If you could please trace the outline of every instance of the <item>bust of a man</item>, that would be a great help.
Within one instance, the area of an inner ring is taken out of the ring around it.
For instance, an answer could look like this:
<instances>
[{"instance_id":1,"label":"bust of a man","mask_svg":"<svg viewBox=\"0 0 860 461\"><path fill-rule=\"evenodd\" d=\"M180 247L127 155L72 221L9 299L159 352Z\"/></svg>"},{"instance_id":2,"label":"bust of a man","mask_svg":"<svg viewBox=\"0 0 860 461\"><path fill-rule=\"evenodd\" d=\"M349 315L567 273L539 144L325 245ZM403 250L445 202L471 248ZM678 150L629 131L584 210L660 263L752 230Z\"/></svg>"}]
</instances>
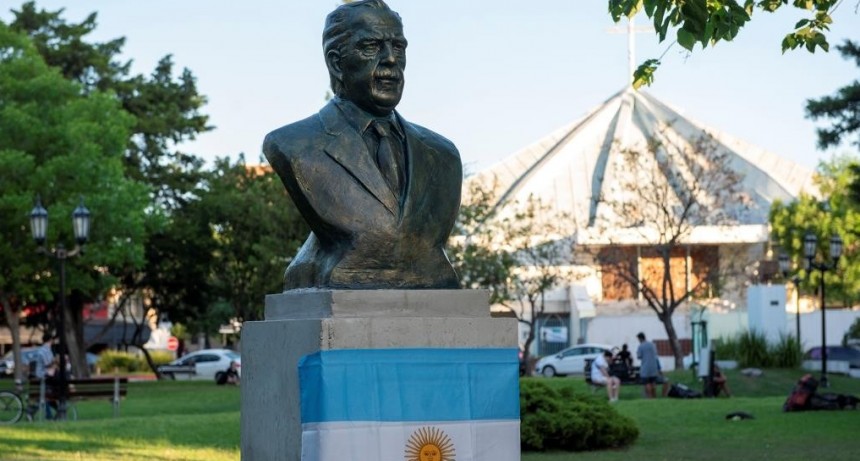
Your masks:
<instances>
[{"instance_id":1,"label":"bust of a man","mask_svg":"<svg viewBox=\"0 0 860 461\"><path fill-rule=\"evenodd\" d=\"M406 121L395 109L403 94L407 44L400 17L381 0L365 0L342 5L328 15L323 34L323 49L335 97L315 115L268 133L262 148L312 232L285 272L285 290L315 287L362 289L458 288L458 279L443 249L458 214L462 181L462 167L458 151L449 140L425 128Z\"/></svg>"}]
</instances>

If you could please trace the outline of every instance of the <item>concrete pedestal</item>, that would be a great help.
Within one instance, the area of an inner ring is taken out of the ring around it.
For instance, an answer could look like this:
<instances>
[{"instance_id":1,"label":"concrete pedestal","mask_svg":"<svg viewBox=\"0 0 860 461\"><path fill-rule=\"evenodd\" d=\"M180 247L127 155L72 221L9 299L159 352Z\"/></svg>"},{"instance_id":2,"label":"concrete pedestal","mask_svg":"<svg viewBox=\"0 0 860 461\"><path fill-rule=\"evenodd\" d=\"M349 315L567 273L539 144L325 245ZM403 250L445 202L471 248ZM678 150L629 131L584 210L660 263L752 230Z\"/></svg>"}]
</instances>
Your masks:
<instances>
[{"instance_id":1,"label":"concrete pedestal","mask_svg":"<svg viewBox=\"0 0 860 461\"><path fill-rule=\"evenodd\" d=\"M415 347L461 348L486 347L517 347L517 320L510 318L490 318L487 292L471 290L308 290L291 291L266 296L265 321L244 323L242 335L241 452L243 461L301 461L301 431L297 364L301 357L321 350L338 349L365 349Z\"/></svg>"}]
</instances>

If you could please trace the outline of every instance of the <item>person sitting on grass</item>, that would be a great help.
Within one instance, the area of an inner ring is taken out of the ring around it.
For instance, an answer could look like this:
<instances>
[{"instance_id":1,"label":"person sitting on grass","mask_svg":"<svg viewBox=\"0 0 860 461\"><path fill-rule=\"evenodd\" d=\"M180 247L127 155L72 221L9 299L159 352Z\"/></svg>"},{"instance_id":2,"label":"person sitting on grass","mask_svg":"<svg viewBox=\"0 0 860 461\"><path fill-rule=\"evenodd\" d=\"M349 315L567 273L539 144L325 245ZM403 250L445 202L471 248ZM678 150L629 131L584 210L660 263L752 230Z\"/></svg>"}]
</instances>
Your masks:
<instances>
[{"instance_id":1,"label":"person sitting on grass","mask_svg":"<svg viewBox=\"0 0 860 461\"><path fill-rule=\"evenodd\" d=\"M591 371L591 380L593 384L605 386L607 391L608 398L611 403L617 401L620 389L620 379L609 374L609 362L612 358L612 352L608 351L604 351L602 355L597 357L592 364Z\"/></svg>"},{"instance_id":2,"label":"person sitting on grass","mask_svg":"<svg viewBox=\"0 0 860 461\"><path fill-rule=\"evenodd\" d=\"M240 381L240 377L238 372L239 364L235 361L231 361L229 367L225 370L216 376L216 384L220 385L229 384L239 385Z\"/></svg>"},{"instance_id":3,"label":"person sitting on grass","mask_svg":"<svg viewBox=\"0 0 860 461\"><path fill-rule=\"evenodd\" d=\"M719 397L723 392L727 397L731 397L731 393L728 387L727 382L727 378L716 363L715 363L712 370L711 391L712 397Z\"/></svg>"}]
</instances>

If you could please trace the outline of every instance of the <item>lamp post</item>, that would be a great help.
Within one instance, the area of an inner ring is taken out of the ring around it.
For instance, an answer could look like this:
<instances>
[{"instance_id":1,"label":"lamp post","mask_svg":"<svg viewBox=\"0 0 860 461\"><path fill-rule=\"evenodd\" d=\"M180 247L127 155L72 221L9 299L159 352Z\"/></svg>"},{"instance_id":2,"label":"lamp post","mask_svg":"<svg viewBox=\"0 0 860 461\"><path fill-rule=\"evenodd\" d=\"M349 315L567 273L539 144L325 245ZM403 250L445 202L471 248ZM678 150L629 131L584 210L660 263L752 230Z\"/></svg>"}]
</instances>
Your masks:
<instances>
[{"instance_id":1,"label":"lamp post","mask_svg":"<svg viewBox=\"0 0 860 461\"><path fill-rule=\"evenodd\" d=\"M821 304L821 333L822 337L821 354L821 376L820 385L823 387L828 387L827 369L826 324L825 283L824 278L827 271L834 270L837 266L838 261L841 255L843 242L839 236L834 234L830 240L829 254L831 261L816 262L815 259L818 243L816 234L810 232L805 235L804 240L804 255L807 261L809 270L817 270L821 273L820 282Z\"/></svg>"},{"instance_id":2,"label":"lamp post","mask_svg":"<svg viewBox=\"0 0 860 461\"><path fill-rule=\"evenodd\" d=\"M778 257L779 266L784 278L789 281L794 285L797 297L796 306L796 337L799 348L801 344L800 309L800 278L796 273L789 278L790 270L790 260L788 255L784 253L780 253Z\"/></svg>"},{"instance_id":3,"label":"lamp post","mask_svg":"<svg viewBox=\"0 0 860 461\"><path fill-rule=\"evenodd\" d=\"M66 373L66 363L67 345L65 333L66 292L65 265L65 260L81 253L83 245L88 241L90 222L90 213L84 205L82 200L72 214L73 231L76 243L72 250L67 250L61 242L53 249L47 249L45 246L48 221L48 212L42 205L39 197L37 197L35 206L31 212L30 217L31 232L34 240L39 246L38 251L57 260L59 265L60 283L58 323L57 327L59 342L59 381L57 420L66 420L66 407L68 392L68 383Z\"/></svg>"}]
</instances>

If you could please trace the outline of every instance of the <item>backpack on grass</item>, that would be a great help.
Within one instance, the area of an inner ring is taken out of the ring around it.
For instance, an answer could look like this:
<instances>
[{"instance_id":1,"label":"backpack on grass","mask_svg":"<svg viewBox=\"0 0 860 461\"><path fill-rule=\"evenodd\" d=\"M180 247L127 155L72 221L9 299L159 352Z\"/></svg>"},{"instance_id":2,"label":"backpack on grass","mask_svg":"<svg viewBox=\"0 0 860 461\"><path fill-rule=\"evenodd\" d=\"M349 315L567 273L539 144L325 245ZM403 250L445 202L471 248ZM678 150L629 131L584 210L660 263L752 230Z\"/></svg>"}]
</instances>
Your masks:
<instances>
[{"instance_id":1,"label":"backpack on grass","mask_svg":"<svg viewBox=\"0 0 860 461\"><path fill-rule=\"evenodd\" d=\"M799 380L783 405L783 411L800 411L809 410L810 402L811 397L815 394L818 386L818 381L810 374L806 374Z\"/></svg>"},{"instance_id":2,"label":"backpack on grass","mask_svg":"<svg viewBox=\"0 0 860 461\"><path fill-rule=\"evenodd\" d=\"M699 398L703 397L701 393L690 388L684 384L676 383L677 384L672 384L667 395L668 397L685 399Z\"/></svg>"}]
</instances>

